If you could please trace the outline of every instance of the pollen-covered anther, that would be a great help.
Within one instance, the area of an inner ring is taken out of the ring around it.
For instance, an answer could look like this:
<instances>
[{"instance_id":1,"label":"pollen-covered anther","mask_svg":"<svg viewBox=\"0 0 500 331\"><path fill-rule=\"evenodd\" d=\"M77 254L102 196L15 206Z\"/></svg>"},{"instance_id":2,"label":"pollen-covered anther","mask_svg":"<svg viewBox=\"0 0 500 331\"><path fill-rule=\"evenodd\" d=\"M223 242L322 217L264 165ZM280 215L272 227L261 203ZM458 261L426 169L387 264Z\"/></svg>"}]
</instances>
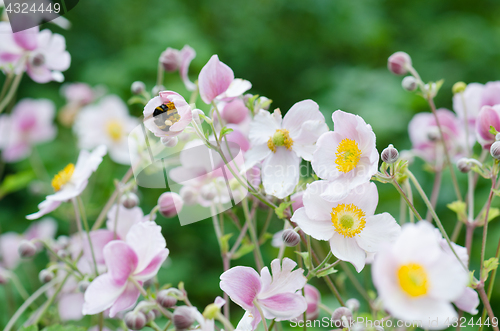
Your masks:
<instances>
[{"instance_id":1,"label":"pollen-covered anther","mask_svg":"<svg viewBox=\"0 0 500 331\"><path fill-rule=\"evenodd\" d=\"M73 174L75 168L74 164L70 163L62 170L57 174L54 177L51 183L52 186L56 192L60 190L71 178Z\"/></svg>"},{"instance_id":2,"label":"pollen-covered anther","mask_svg":"<svg viewBox=\"0 0 500 331\"><path fill-rule=\"evenodd\" d=\"M400 285L403 291L411 297L418 297L424 295L428 292L428 279L427 273L424 267L419 264L413 263L408 263L400 267L397 272L397 277Z\"/></svg>"},{"instance_id":3,"label":"pollen-covered anther","mask_svg":"<svg viewBox=\"0 0 500 331\"><path fill-rule=\"evenodd\" d=\"M366 223L365 218L365 213L359 208L353 204L340 204L333 208L332 207L331 218L332 223L335 228L336 232L346 237L351 238L360 233L364 228Z\"/></svg>"},{"instance_id":4,"label":"pollen-covered anther","mask_svg":"<svg viewBox=\"0 0 500 331\"><path fill-rule=\"evenodd\" d=\"M122 138L123 134L123 127L121 123L117 121L110 121L106 126L107 132L113 141L118 141Z\"/></svg>"},{"instance_id":5,"label":"pollen-covered anther","mask_svg":"<svg viewBox=\"0 0 500 331\"><path fill-rule=\"evenodd\" d=\"M276 148L282 146L286 147L290 151L293 145L293 141L290 137L289 135L289 131L285 129L277 129L273 136L269 138L269 139L267 144L269 149L274 153L276 153Z\"/></svg>"},{"instance_id":6,"label":"pollen-covered anther","mask_svg":"<svg viewBox=\"0 0 500 331\"><path fill-rule=\"evenodd\" d=\"M336 157L335 163L337 164L337 169L342 172L346 173L354 169L357 165L360 159L361 155L361 151L358 146L356 141L346 138L344 138L339 144L337 148Z\"/></svg>"}]
</instances>

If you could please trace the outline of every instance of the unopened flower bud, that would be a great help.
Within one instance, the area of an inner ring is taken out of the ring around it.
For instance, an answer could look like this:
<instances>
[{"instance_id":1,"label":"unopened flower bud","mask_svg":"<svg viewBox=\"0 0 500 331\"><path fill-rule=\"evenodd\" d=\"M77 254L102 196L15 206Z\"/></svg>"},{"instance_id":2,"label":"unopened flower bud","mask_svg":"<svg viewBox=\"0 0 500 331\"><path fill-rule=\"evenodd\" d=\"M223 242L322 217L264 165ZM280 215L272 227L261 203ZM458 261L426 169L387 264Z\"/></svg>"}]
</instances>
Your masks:
<instances>
[{"instance_id":1,"label":"unopened flower bud","mask_svg":"<svg viewBox=\"0 0 500 331\"><path fill-rule=\"evenodd\" d=\"M91 283L87 280L85 279L81 281L78 284L78 290L82 293L84 293L87 289L90 284Z\"/></svg>"},{"instance_id":2,"label":"unopened flower bud","mask_svg":"<svg viewBox=\"0 0 500 331\"><path fill-rule=\"evenodd\" d=\"M301 239L298 233L296 232L292 229L287 229L283 231L282 235L282 239L286 246L292 247L295 246L299 243Z\"/></svg>"},{"instance_id":3,"label":"unopened flower bud","mask_svg":"<svg viewBox=\"0 0 500 331\"><path fill-rule=\"evenodd\" d=\"M395 53L388 58L388 69L395 74L399 75L403 75L407 73L408 72L408 68L411 67L412 63L410 56L406 53L401 51Z\"/></svg>"},{"instance_id":4,"label":"unopened flower bud","mask_svg":"<svg viewBox=\"0 0 500 331\"><path fill-rule=\"evenodd\" d=\"M414 91L417 87L417 80L412 76L406 76L402 81L402 88L408 91Z\"/></svg>"},{"instance_id":5,"label":"unopened flower bud","mask_svg":"<svg viewBox=\"0 0 500 331\"><path fill-rule=\"evenodd\" d=\"M431 141L437 141L440 137L439 129L436 127L427 132L427 138Z\"/></svg>"},{"instance_id":6,"label":"unopened flower bud","mask_svg":"<svg viewBox=\"0 0 500 331\"><path fill-rule=\"evenodd\" d=\"M168 47L165 51L161 53L159 60L166 72L173 72L179 69L179 56L180 58L179 50Z\"/></svg>"},{"instance_id":7,"label":"unopened flower bud","mask_svg":"<svg viewBox=\"0 0 500 331\"><path fill-rule=\"evenodd\" d=\"M465 91L465 90L467 86L464 82L458 82L453 85L452 90L453 94L461 93L461 92Z\"/></svg>"},{"instance_id":8,"label":"unopened flower bud","mask_svg":"<svg viewBox=\"0 0 500 331\"><path fill-rule=\"evenodd\" d=\"M206 185L200 190L200 194L203 199L210 201L214 199L216 195L215 188L210 185Z\"/></svg>"},{"instance_id":9,"label":"unopened flower bud","mask_svg":"<svg viewBox=\"0 0 500 331\"><path fill-rule=\"evenodd\" d=\"M215 319L220 312L220 306L214 303L207 305L203 313L203 316L207 319Z\"/></svg>"},{"instance_id":10,"label":"unopened flower bud","mask_svg":"<svg viewBox=\"0 0 500 331\"><path fill-rule=\"evenodd\" d=\"M146 315L146 317L147 323L154 321L156 319L156 315L154 311L150 310L152 311L149 311Z\"/></svg>"},{"instance_id":11,"label":"unopened flower bud","mask_svg":"<svg viewBox=\"0 0 500 331\"><path fill-rule=\"evenodd\" d=\"M22 240L19 245L18 248L18 252L20 256L24 258L28 258L33 256L36 254L37 250L36 245L30 241L26 240Z\"/></svg>"},{"instance_id":12,"label":"unopened flower bud","mask_svg":"<svg viewBox=\"0 0 500 331\"><path fill-rule=\"evenodd\" d=\"M359 309L360 305L360 304L359 300L355 299L356 298L351 298L346 301L346 307L352 311L357 311Z\"/></svg>"},{"instance_id":13,"label":"unopened flower bud","mask_svg":"<svg viewBox=\"0 0 500 331\"><path fill-rule=\"evenodd\" d=\"M69 246L70 242L70 240L68 236L62 235L57 238L57 243L60 247L65 248L67 248Z\"/></svg>"},{"instance_id":14,"label":"unopened flower bud","mask_svg":"<svg viewBox=\"0 0 500 331\"><path fill-rule=\"evenodd\" d=\"M495 136L495 140L498 141L500 141L500 133L497 133Z\"/></svg>"},{"instance_id":15,"label":"unopened flower bud","mask_svg":"<svg viewBox=\"0 0 500 331\"><path fill-rule=\"evenodd\" d=\"M139 311L137 312L131 311L126 314L124 318L124 321L127 327L132 330L139 330L143 329L147 322L147 318L146 318L145 314Z\"/></svg>"},{"instance_id":16,"label":"unopened flower bud","mask_svg":"<svg viewBox=\"0 0 500 331\"><path fill-rule=\"evenodd\" d=\"M165 192L159 197L158 201L159 211L164 217L168 218L173 217L178 214L181 210L183 206L183 201L180 195L176 193L172 192Z\"/></svg>"},{"instance_id":17,"label":"unopened flower bud","mask_svg":"<svg viewBox=\"0 0 500 331\"><path fill-rule=\"evenodd\" d=\"M161 290L158 294L156 300L158 304L165 308L170 308L176 305L177 301L177 300L174 296L170 295L168 290Z\"/></svg>"},{"instance_id":18,"label":"unopened flower bud","mask_svg":"<svg viewBox=\"0 0 500 331\"><path fill-rule=\"evenodd\" d=\"M193 205L197 203L197 199L198 191L194 188L190 186L183 186L180 191L179 193L182 199L186 205Z\"/></svg>"},{"instance_id":19,"label":"unopened flower bud","mask_svg":"<svg viewBox=\"0 0 500 331\"><path fill-rule=\"evenodd\" d=\"M457 168L463 173L468 173L471 169L472 165L467 158L462 158L457 161Z\"/></svg>"},{"instance_id":20,"label":"unopened flower bud","mask_svg":"<svg viewBox=\"0 0 500 331\"><path fill-rule=\"evenodd\" d=\"M120 200L121 203L125 208L130 209L136 207L139 203L139 199L137 195L134 193L130 192L123 195L122 196Z\"/></svg>"},{"instance_id":21,"label":"unopened flower bud","mask_svg":"<svg viewBox=\"0 0 500 331\"><path fill-rule=\"evenodd\" d=\"M178 142L178 138L176 137L162 137L161 140L161 142L164 146L169 147L174 147L176 146Z\"/></svg>"},{"instance_id":22,"label":"unopened flower bud","mask_svg":"<svg viewBox=\"0 0 500 331\"><path fill-rule=\"evenodd\" d=\"M153 97L154 96L156 96L160 94L158 93L165 90L165 87L162 85L155 85L152 90Z\"/></svg>"},{"instance_id":23,"label":"unopened flower bud","mask_svg":"<svg viewBox=\"0 0 500 331\"><path fill-rule=\"evenodd\" d=\"M334 321L334 325L339 328L344 328L349 327L352 323L352 317L353 317L352 313L350 309L344 307L340 307L335 310L332 315L332 320Z\"/></svg>"},{"instance_id":24,"label":"unopened flower bud","mask_svg":"<svg viewBox=\"0 0 500 331\"><path fill-rule=\"evenodd\" d=\"M146 88L145 84L141 81L136 81L132 83L131 88L131 92L136 95L138 95L144 92Z\"/></svg>"},{"instance_id":25,"label":"unopened flower bud","mask_svg":"<svg viewBox=\"0 0 500 331\"><path fill-rule=\"evenodd\" d=\"M44 269L40 271L39 275L39 279L41 283L47 283L51 281L54 277L54 273L46 269Z\"/></svg>"},{"instance_id":26,"label":"unopened flower bud","mask_svg":"<svg viewBox=\"0 0 500 331\"><path fill-rule=\"evenodd\" d=\"M381 158L383 161L384 162L388 164L392 164L397 161L397 160L399 157L399 153L397 149L391 144L388 147L383 150L381 154Z\"/></svg>"},{"instance_id":27,"label":"unopened flower bud","mask_svg":"<svg viewBox=\"0 0 500 331\"><path fill-rule=\"evenodd\" d=\"M185 306L180 306L174 310L173 318L173 322L176 328L177 329L181 330L189 328L193 323L195 319L195 317L193 311L194 310L189 307Z\"/></svg>"},{"instance_id":28,"label":"unopened flower bud","mask_svg":"<svg viewBox=\"0 0 500 331\"><path fill-rule=\"evenodd\" d=\"M500 160L500 141L497 141L492 144L490 149L490 153L492 157L498 160Z\"/></svg>"},{"instance_id":29,"label":"unopened flower bud","mask_svg":"<svg viewBox=\"0 0 500 331\"><path fill-rule=\"evenodd\" d=\"M241 123L246 118L249 113L249 109L245 105L244 100L237 98L230 102L225 105L222 111L221 118L228 123L232 123L237 124Z\"/></svg>"},{"instance_id":30,"label":"unopened flower bud","mask_svg":"<svg viewBox=\"0 0 500 331\"><path fill-rule=\"evenodd\" d=\"M63 249L59 249L57 252L58 257L61 257L59 258L64 259L68 257L69 256L69 252L67 250Z\"/></svg>"}]
</instances>

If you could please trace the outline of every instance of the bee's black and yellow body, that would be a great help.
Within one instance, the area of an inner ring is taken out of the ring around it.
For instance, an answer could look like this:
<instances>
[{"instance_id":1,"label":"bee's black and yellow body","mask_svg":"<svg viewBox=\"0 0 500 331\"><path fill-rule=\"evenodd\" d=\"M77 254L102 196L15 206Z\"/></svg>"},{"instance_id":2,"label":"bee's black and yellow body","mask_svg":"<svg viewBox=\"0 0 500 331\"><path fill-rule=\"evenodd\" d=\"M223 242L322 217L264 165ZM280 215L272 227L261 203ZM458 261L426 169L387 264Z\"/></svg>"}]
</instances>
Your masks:
<instances>
[{"instance_id":1,"label":"bee's black and yellow body","mask_svg":"<svg viewBox=\"0 0 500 331\"><path fill-rule=\"evenodd\" d=\"M172 102L165 104L161 104L160 106L156 107L153 113L154 121L157 126L163 131L169 131L170 127L180 119L180 115L179 115L177 110Z\"/></svg>"}]
</instances>

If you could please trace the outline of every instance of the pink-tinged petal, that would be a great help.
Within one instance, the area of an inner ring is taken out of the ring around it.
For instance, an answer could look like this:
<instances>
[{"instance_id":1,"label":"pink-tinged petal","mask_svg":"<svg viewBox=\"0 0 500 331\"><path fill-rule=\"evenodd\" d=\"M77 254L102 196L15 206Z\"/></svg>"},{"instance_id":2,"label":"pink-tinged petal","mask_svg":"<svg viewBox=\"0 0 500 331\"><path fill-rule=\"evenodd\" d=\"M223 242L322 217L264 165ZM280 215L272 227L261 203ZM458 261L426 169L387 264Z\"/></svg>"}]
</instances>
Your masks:
<instances>
[{"instance_id":1,"label":"pink-tinged petal","mask_svg":"<svg viewBox=\"0 0 500 331\"><path fill-rule=\"evenodd\" d=\"M84 296L85 302L82 311L83 315L93 315L102 312L111 307L124 291L125 291L126 285L119 286L113 281L110 274L106 273L95 278L91 283L85 292Z\"/></svg>"},{"instance_id":2,"label":"pink-tinged petal","mask_svg":"<svg viewBox=\"0 0 500 331\"><path fill-rule=\"evenodd\" d=\"M289 151L286 147L282 146L276 148L276 152L271 154L263 163L262 168L262 179L264 187L266 193L275 196L280 199L282 199L293 193L298 183L300 175L300 170L299 166L301 160L293 151Z\"/></svg>"},{"instance_id":3,"label":"pink-tinged petal","mask_svg":"<svg viewBox=\"0 0 500 331\"><path fill-rule=\"evenodd\" d=\"M244 121L248 116L250 111L246 106L244 102L241 98L237 98L227 103L221 111L221 116L223 120L227 123L238 124Z\"/></svg>"},{"instance_id":4,"label":"pink-tinged petal","mask_svg":"<svg viewBox=\"0 0 500 331\"><path fill-rule=\"evenodd\" d=\"M36 82L41 84L46 83L52 81L52 73L48 67L46 66L42 66L36 67L28 63L27 72L31 79Z\"/></svg>"},{"instance_id":5,"label":"pink-tinged petal","mask_svg":"<svg viewBox=\"0 0 500 331\"><path fill-rule=\"evenodd\" d=\"M497 107L483 106L480 111L476 123L476 130L477 138L480 143L483 147L489 149L491 145L495 140L495 136L489 132L491 126L500 131L500 109Z\"/></svg>"},{"instance_id":6,"label":"pink-tinged petal","mask_svg":"<svg viewBox=\"0 0 500 331\"><path fill-rule=\"evenodd\" d=\"M153 222L141 222L132 227L126 237L126 242L134 251L137 255L138 261L136 272L140 273L151 263L160 252L164 251L166 247L166 243L165 239L161 233L161 227Z\"/></svg>"},{"instance_id":7,"label":"pink-tinged petal","mask_svg":"<svg viewBox=\"0 0 500 331\"><path fill-rule=\"evenodd\" d=\"M59 315L62 321L75 320L79 320L83 318L82 310L84 302L84 293L63 293L59 298L58 307Z\"/></svg>"},{"instance_id":8,"label":"pink-tinged petal","mask_svg":"<svg viewBox=\"0 0 500 331\"><path fill-rule=\"evenodd\" d=\"M283 128L288 130L291 138L294 140L294 145L297 140L306 140L302 142L314 143L320 135L328 130L325 124L325 118L319 110L318 104L312 100L304 100L294 104L288 111L283 119ZM302 138L303 133L303 125L310 121L319 123L324 125L320 131L315 133L318 134L315 139L306 139L309 138L305 134Z\"/></svg>"},{"instance_id":9,"label":"pink-tinged petal","mask_svg":"<svg viewBox=\"0 0 500 331\"><path fill-rule=\"evenodd\" d=\"M240 130L238 126L233 124L230 124L226 126L234 131L231 132L225 136L228 141L233 142L244 152L248 151L250 147L250 143L244 133Z\"/></svg>"},{"instance_id":10,"label":"pink-tinged petal","mask_svg":"<svg viewBox=\"0 0 500 331\"><path fill-rule=\"evenodd\" d=\"M12 232L6 232L0 236L0 254L2 258L3 266L8 269L14 269L19 262L21 258L18 252L18 248L20 243L23 239L22 235Z\"/></svg>"},{"instance_id":11,"label":"pink-tinged petal","mask_svg":"<svg viewBox=\"0 0 500 331\"><path fill-rule=\"evenodd\" d=\"M205 103L209 104L219 95L226 91L234 79L234 73L230 67L220 61L217 55L213 55L206 65L201 69L198 80L200 96Z\"/></svg>"},{"instance_id":12,"label":"pink-tinged petal","mask_svg":"<svg viewBox=\"0 0 500 331\"><path fill-rule=\"evenodd\" d=\"M332 208L336 206L338 203L333 203L326 200L321 197L324 192L328 190L330 184L326 181L316 181L308 185L303 197L303 202L307 216L312 220L325 221L331 221L331 216Z\"/></svg>"},{"instance_id":13,"label":"pink-tinged petal","mask_svg":"<svg viewBox=\"0 0 500 331\"><path fill-rule=\"evenodd\" d=\"M332 220L321 220L311 219L307 216L305 208L300 208L296 211L295 211L291 219L292 222L294 222L307 234L318 240L329 240L334 235L335 229L331 221Z\"/></svg>"},{"instance_id":14,"label":"pink-tinged petal","mask_svg":"<svg viewBox=\"0 0 500 331\"><path fill-rule=\"evenodd\" d=\"M307 303L305 298L302 295L293 293L283 293L264 299L259 299L258 301L261 306L263 310L264 316L269 319L276 318L277 321L288 320L293 318L306 311L307 307Z\"/></svg>"},{"instance_id":15,"label":"pink-tinged petal","mask_svg":"<svg viewBox=\"0 0 500 331\"><path fill-rule=\"evenodd\" d=\"M25 233L25 238L29 240L38 238L39 239L49 239L54 238L57 231L57 223L53 218L47 217L34 223L29 227Z\"/></svg>"},{"instance_id":16,"label":"pink-tinged petal","mask_svg":"<svg viewBox=\"0 0 500 331\"><path fill-rule=\"evenodd\" d=\"M245 162L245 169L249 169L265 159L266 158L272 153L271 151L266 144L261 144L263 145L255 145L249 150L244 154Z\"/></svg>"},{"instance_id":17,"label":"pink-tinged petal","mask_svg":"<svg viewBox=\"0 0 500 331\"><path fill-rule=\"evenodd\" d=\"M186 44L182 49L179 54L180 62L180 66L179 71L182 79L186 87L189 91L193 91L196 89L196 85L190 81L189 77L188 76L188 71L191 61L195 58L196 54L195 50Z\"/></svg>"},{"instance_id":18,"label":"pink-tinged petal","mask_svg":"<svg viewBox=\"0 0 500 331\"><path fill-rule=\"evenodd\" d=\"M132 248L126 243L122 241L115 240L107 244L104 249L104 258L106 262L106 266L108 267L108 273L116 284L120 286L124 285L129 277L133 274L137 267L138 263L138 257Z\"/></svg>"},{"instance_id":19,"label":"pink-tinged petal","mask_svg":"<svg viewBox=\"0 0 500 331\"><path fill-rule=\"evenodd\" d=\"M90 233L90 238L92 243L93 251L94 255L92 255L92 251L89 245L88 239L86 235L82 242L84 255L88 261L93 261L94 256L97 264L105 264L104 248L107 244L115 239L113 231L102 229L98 230L92 231Z\"/></svg>"},{"instance_id":20,"label":"pink-tinged petal","mask_svg":"<svg viewBox=\"0 0 500 331\"><path fill-rule=\"evenodd\" d=\"M271 262L272 278L272 282L269 282L270 277L268 268L266 267L261 270L262 285L262 289L258 296L259 300L271 297L281 293L289 292L293 293L303 288L307 281L307 279L303 274L304 270L300 268L293 270L297 265L296 262L288 258L284 258L283 261L275 259Z\"/></svg>"},{"instance_id":21,"label":"pink-tinged petal","mask_svg":"<svg viewBox=\"0 0 500 331\"><path fill-rule=\"evenodd\" d=\"M459 298L452 302L460 309L473 315L477 314L478 312L477 308L480 302L479 300L478 293L474 290L472 288L466 287L463 293Z\"/></svg>"},{"instance_id":22,"label":"pink-tinged petal","mask_svg":"<svg viewBox=\"0 0 500 331\"><path fill-rule=\"evenodd\" d=\"M485 84L483 92L481 98L481 102L480 106L484 106L486 105L493 106L499 104L500 104L500 81L496 81L494 82L489 82Z\"/></svg>"},{"instance_id":23,"label":"pink-tinged petal","mask_svg":"<svg viewBox=\"0 0 500 331\"><path fill-rule=\"evenodd\" d=\"M219 97L224 98L233 98L238 97L243 95L243 93L250 89L252 85L249 81L238 78L232 81L226 91Z\"/></svg>"},{"instance_id":24,"label":"pink-tinged petal","mask_svg":"<svg viewBox=\"0 0 500 331\"><path fill-rule=\"evenodd\" d=\"M253 324L255 318L251 311L245 311L245 313L237 325L235 331L252 331L256 329L256 324L254 327Z\"/></svg>"},{"instance_id":25,"label":"pink-tinged petal","mask_svg":"<svg viewBox=\"0 0 500 331\"><path fill-rule=\"evenodd\" d=\"M163 263L166 259L169 253L169 249L164 249L154 258L153 259L147 267L139 273L134 275L134 278L144 281L148 280L155 276Z\"/></svg>"},{"instance_id":26,"label":"pink-tinged petal","mask_svg":"<svg viewBox=\"0 0 500 331\"><path fill-rule=\"evenodd\" d=\"M39 27L37 26L32 28L17 32L13 34L13 38L14 40L19 46L28 51L32 51L36 49L38 45L37 38L39 31Z\"/></svg>"},{"instance_id":27,"label":"pink-tinged petal","mask_svg":"<svg viewBox=\"0 0 500 331\"><path fill-rule=\"evenodd\" d=\"M109 314L111 318L115 317L117 313L122 312L120 311L126 310L134 306L136 302L140 295L140 290L131 282L127 282L127 283L121 295L119 296L111 307Z\"/></svg>"},{"instance_id":28,"label":"pink-tinged petal","mask_svg":"<svg viewBox=\"0 0 500 331\"><path fill-rule=\"evenodd\" d=\"M220 284L220 288L230 297L232 301L239 305L246 310L251 310L253 307L253 301L261 289L261 284L259 274L252 268L240 266L231 268L220 276L221 281Z\"/></svg>"},{"instance_id":29,"label":"pink-tinged petal","mask_svg":"<svg viewBox=\"0 0 500 331\"><path fill-rule=\"evenodd\" d=\"M132 226L137 223L144 221L144 215L142 210L140 207L126 208L121 204L114 204L111 208L107 214L107 219L106 226L108 230L113 231L115 230L115 224L116 226L116 232L119 239L125 239L127 234ZM118 216L118 220L116 220L117 214Z\"/></svg>"},{"instance_id":30,"label":"pink-tinged petal","mask_svg":"<svg viewBox=\"0 0 500 331\"><path fill-rule=\"evenodd\" d=\"M269 139L275 134L276 130L280 129L282 120L281 113L279 110L275 110L273 114L265 110L260 110L258 114L254 118L250 125L249 139L250 139L252 146L264 144L267 146Z\"/></svg>"},{"instance_id":31,"label":"pink-tinged petal","mask_svg":"<svg viewBox=\"0 0 500 331\"><path fill-rule=\"evenodd\" d=\"M469 123L474 124L479 112L481 105L481 98L483 93L484 85L477 83L469 83L463 93L456 93L453 97L453 109L457 114L460 119L465 120L466 115ZM465 105L466 112L463 110Z\"/></svg>"},{"instance_id":32,"label":"pink-tinged petal","mask_svg":"<svg viewBox=\"0 0 500 331\"><path fill-rule=\"evenodd\" d=\"M38 205L39 211L35 213L25 216L29 220L34 220L39 218L51 212L57 208L58 208L61 203L61 201L57 201L45 200Z\"/></svg>"},{"instance_id":33,"label":"pink-tinged petal","mask_svg":"<svg viewBox=\"0 0 500 331\"><path fill-rule=\"evenodd\" d=\"M349 262L353 265L358 273L364 268L366 257L365 251L361 248L359 246L354 238L345 237L341 234L335 233L330 242L331 250L334 256L341 260Z\"/></svg>"},{"instance_id":34,"label":"pink-tinged petal","mask_svg":"<svg viewBox=\"0 0 500 331\"><path fill-rule=\"evenodd\" d=\"M367 217L366 220L365 227L356 238L358 245L364 250L368 252L375 252L379 251L382 245L393 242L400 236L401 228L394 218L389 213L383 213Z\"/></svg>"},{"instance_id":35,"label":"pink-tinged petal","mask_svg":"<svg viewBox=\"0 0 500 331\"><path fill-rule=\"evenodd\" d=\"M304 191L299 191L291 196L292 206L292 210L295 211L302 207L304 207L303 200Z\"/></svg>"}]
</instances>

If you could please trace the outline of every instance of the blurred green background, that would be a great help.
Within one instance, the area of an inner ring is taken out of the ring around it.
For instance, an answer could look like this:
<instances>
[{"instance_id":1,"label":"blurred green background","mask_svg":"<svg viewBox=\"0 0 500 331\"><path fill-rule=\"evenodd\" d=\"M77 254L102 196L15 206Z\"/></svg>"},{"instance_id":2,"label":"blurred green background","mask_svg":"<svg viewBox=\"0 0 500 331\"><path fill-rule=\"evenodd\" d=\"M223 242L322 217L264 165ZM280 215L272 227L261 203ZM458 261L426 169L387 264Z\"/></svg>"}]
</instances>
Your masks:
<instances>
[{"instance_id":1,"label":"blurred green background","mask_svg":"<svg viewBox=\"0 0 500 331\"><path fill-rule=\"evenodd\" d=\"M401 89L401 78L390 73L386 68L387 57L396 51L405 51L411 55L415 67L425 81L445 79L444 85L436 100L437 106L451 109L451 86L457 81L484 82L500 79L500 5L498 0L467 1L463 0L419 1L375 0L342 1L324 0L265 0L243 1L213 0L169 0L143 1L121 0L86 0L80 2L67 16L73 26L68 32L50 23L43 26L66 37L67 48L72 57L71 68L65 72L66 82L85 82L91 85L105 85L110 93L118 94L126 101L130 96L130 84L136 80L143 80L150 90L156 81L157 58L167 46L180 49L187 43L198 52L190 68L192 81L213 53L234 70L235 76L250 80L253 85L251 92L269 97L274 101L272 105L284 111L298 101L309 98L318 102L331 128L331 113L338 109L361 115L373 128L377 136L377 147L380 151L391 142L400 150L410 148L406 127L413 114L429 110L423 99ZM171 254L170 266L161 272L161 281L176 284L183 279L194 304L203 307L219 295L218 280L222 265L212 223L208 220L181 227L176 219L165 219L160 216L157 221L163 228ZM36 182L28 188L11 194L0 200L0 224L2 231L24 231L30 223L23 216L34 211L46 193ZM113 179L122 177L128 168L115 164L107 156L83 196L90 220L94 219L113 190ZM56 141L36 148L51 177L77 157L76 142L70 129L61 127ZM60 108L64 103L57 82L39 86L24 76L17 98L51 98ZM445 204L456 200L446 172L437 209L450 233L457 221ZM381 195L378 212L387 211L399 217L399 198L392 186L377 184ZM71 206L64 206L51 215L60 221L60 234L64 234L74 226ZM500 226L497 219L490 226L486 257L493 257L500 235ZM37 288L36 272L28 262L18 268L30 291ZM154 205L161 191L141 189L141 206L147 214ZM432 186L433 174L423 171L422 162L417 161L412 167L429 195ZM188 95L177 74L166 74L166 88ZM0 325L4 325L14 309L2 298L4 291L0 289ZM30 161L6 165L3 176L31 168ZM475 231L472 268L479 266L480 230ZM488 183L480 178L477 196L479 209L488 194ZM340 276L338 281L344 298L361 297L350 284L344 285ZM494 310L500 313L500 278L492 299ZM277 252L268 242L263 246L266 262L276 256ZM253 265L252 258L248 255L232 264ZM283 224L274 219L269 232L276 232ZM369 277L368 267L358 278L363 284ZM458 173L463 193L466 188L465 175ZM131 106L131 112L139 116L143 110L137 106ZM322 281L315 281L323 293L329 293ZM335 300L326 294L326 302L335 307ZM234 309L233 318L239 318L243 311ZM40 257L35 261L40 268L46 260ZM262 224L266 215L264 211L257 221ZM424 206L418 200L417 207L424 213ZM458 243L464 245L463 232Z\"/></svg>"}]
</instances>

